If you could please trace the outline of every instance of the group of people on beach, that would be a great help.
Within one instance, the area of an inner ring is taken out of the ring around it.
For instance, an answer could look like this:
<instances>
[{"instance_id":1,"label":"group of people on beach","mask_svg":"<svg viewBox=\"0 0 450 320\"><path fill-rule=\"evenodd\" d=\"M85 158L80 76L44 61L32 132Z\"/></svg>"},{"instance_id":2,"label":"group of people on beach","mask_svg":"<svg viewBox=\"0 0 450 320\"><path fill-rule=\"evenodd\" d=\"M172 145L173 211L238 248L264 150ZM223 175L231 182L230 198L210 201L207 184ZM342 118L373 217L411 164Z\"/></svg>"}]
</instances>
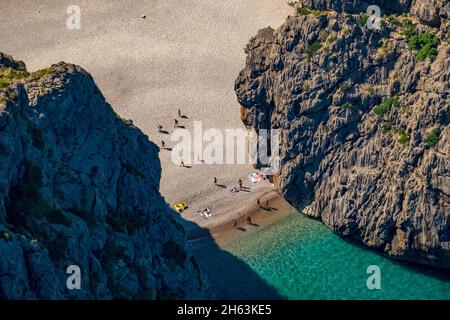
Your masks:
<instances>
[{"instance_id":1,"label":"group of people on beach","mask_svg":"<svg viewBox=\"0 0 450 320\"><path fill-rule=\"evenodd\" d=\"M244 189L243 183L242 179L239 179L238 182L239 187L239 191L245 190ZM219 186L220 186L224 187L225 186L219 185L217 177L214 177L214 185Z\"/></svg>"},{"instance_id":2,"label":"group of people on beach","mask_svg":"<svg viewBox=\"0 0 450 320\"><path fill-rule=\"evenodd\" d=\"M174 120L174 129L182 127L180 124L180 120L178 119L188 118L182 114L181 109L178 109L177 112L177 116ZM169 132L163 129L165 128L160 124L158 124L158 132L161 133L169 134ZM167 150L166 143L164 140L161 140L161 149L163 150ZM186 167L182 158L180 162L180 167Z\"/></svg>"},{"instance_id":3,"label":"group of people on beach","mask_svg":"<svg viewBox=\"0 0 450 320\"><path fill-rule=\"evenodd\" d=\"M168 134L169 132L164 130L164 127L160 124L158 124L158 132L160 133L164 133ZM175 129L179 127L180 127L179 121L176 117L174 120L174 127ZM164 140L161 140L161 149L165 150L166 148L166 144ZM181 119L183 116L180 109L178 109L177 113L177 117Z\"/></svg>"},{"instance_id":4,"label":"group of people on beach","mask_svg":"<svg viewBox=\"0 0 450 320\"><path fill-rule=\"evenodd\" d=\"M257 200L257 204L259 208L264 208L264 207L261 206L261 202L259 197ZM269 207L269 200L266 200L266 206L265 208L268 209Z\"/></svg>"},{"instance_id":5,"label":"group of people on beach","mask_svg":"<svg viewBox=\"0 0 450 320\"><path fill-rule=\"evenodd\" d=\"M206 220L210 217L212 216L212 208L211 206L202 210L197 211L199 214L200 212L201 217L205 219Z\"/></svg>"},{"instance_id":6,"label":"group of people on beach","mask_svg":"<svg viewBox=\"0 0 450 320\"><path fill-rule=\"evenodd\" d=\"M233 219L232 221L232 225L234 229L239 230L239 231L242 230L239 226L239 221L241 217L240 215L237 219ZM247 225L255 225L252 220L251 216L249 215L248 214L245 218ZM264 208L261 206L261 202L260 198L257 198L257 204L259 208ZM266 208L270 208L269 204L269 200L266 200Z\"/></svg>"},{"instance_id":7,"label":"group of people on beach","mask_svg":"<svg viewBox=\"0 0 450 320\"><path fill-rule=\"evenodd\" d=\"M187 117L182 114L181 109L177 109L177 116L174 120L174 127L175 129L180 127L180 120ZM197 211L205 220L212 216L212 207L209 207L202 210ZM234 192L243 191L244 189L248 190L251 188L244 187L244 184L241 178L237 181L238 185L238 188L236 187L233 188ZM161 124L158 124L158 133L170 134L164 128ZM167 150L166 143L164 140L161 140L161 149ZM213 177L214 185L224 187L226 186L219 185L218 178ZM253 224L250 216L247 216L245 220L246 220L247 224L251 225ZM233 227L238 230L238 218L233 221ZM186 167L183 160L181 158L180 167ZM260 200L258 197L257 202L258 207L262 208L261 205ZM267 200L266 204L269 205L269 201Z\"/></svg>"}]
</instances>

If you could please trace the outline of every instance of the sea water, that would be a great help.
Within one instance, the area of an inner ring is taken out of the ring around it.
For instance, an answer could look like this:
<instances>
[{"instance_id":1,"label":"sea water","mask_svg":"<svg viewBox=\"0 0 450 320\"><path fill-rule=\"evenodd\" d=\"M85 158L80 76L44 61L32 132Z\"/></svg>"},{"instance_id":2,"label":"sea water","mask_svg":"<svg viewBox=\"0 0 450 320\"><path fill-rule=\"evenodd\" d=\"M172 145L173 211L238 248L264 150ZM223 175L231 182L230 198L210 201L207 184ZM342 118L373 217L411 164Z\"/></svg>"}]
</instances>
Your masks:
<instances>
[{"instance_id":1,"label":"sea water","mask_svg":"<svg viewBox=\"0 0 450 320\"><path fill-rule=\"evenodd\" d=\"M375 252L344 240L330 231L319 221L313 220L294 211L292 214L274 224L264 227L253 233L245 235L223 247L227 251L243 261L261 278L276 290L280 296L290 299L450 299L450 272L392 260ZM373 273L368 273L367 268L373 264L380 268L380 289L368 289L367 280Z\"/></svg>"}]
</instances>

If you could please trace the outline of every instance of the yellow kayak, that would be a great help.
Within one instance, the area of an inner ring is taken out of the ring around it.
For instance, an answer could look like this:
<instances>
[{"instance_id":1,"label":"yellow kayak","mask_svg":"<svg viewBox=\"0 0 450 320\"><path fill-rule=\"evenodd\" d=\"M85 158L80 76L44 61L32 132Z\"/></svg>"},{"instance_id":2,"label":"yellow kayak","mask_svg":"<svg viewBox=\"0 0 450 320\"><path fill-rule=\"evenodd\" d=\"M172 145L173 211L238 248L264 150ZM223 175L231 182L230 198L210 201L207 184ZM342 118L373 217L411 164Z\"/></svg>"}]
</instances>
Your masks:
<instances>
[{"instance_id":1,"label":"yellow kayak","mask_svg":"<svg viewBox=\"0 0 450 320\"><path fill-rule=\"evenodd\" d=\"M178 203L174 205L174 209L178 212L180 213L184 211L184 210L188 208L187 204L184 202L180 202L182 203Z\"/></svg>"}]
</instances>

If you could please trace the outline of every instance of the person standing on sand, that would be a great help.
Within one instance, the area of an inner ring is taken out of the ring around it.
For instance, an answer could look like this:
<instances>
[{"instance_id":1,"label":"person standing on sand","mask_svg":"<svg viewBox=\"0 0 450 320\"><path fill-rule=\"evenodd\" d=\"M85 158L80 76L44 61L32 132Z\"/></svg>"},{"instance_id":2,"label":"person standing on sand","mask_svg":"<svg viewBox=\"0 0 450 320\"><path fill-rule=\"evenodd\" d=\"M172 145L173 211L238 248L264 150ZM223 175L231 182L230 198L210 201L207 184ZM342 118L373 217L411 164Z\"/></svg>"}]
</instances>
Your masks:
<instances>
[{"instance_id":1,"label":"person standing on sand","mask_svg":"<svg viewBox=\"0 0 450 320\"><path fill-rule=\"evenodd\" d=\"M180 168L181 167L185 167L184 162L181 158Z\"/></svg>"},{"instance_id":2,"label":"person standing on sand","mask_svg":"<svg viewBox=\"0 0 450 320\"><path fill-rule=\"evenodd\" d=\"M158 132L162 132L163 128L163 126L162 125L158 125Z\"/></svg>"},{"instance_id":3,"label":"person standing on sand","mask_svg":"<svg viewBox=\"0 0 450 320\"><path fill-rule=\"evenodd\" d=\"M181 111L182 110L178 109L178 117L182 118L180 117L182 117Z\"/></svg>"},{"instance_id":4,"label":"person standing on sand","mask_svg":"<svg viewBox=\"0 0 450 320\"><path fill-rule=\"evenodd\" d=\"M260 203L260 199L258 197L257 202L258 207L261 207Z\"/></svg>"},{"instance_id":5,"label":"person standing on sand","mask_svg":"<svg viewBox=\"0 0 450 320\"><path fill-rule=\"evenodd\" d=\"M238 182L239 184L240 191L242 191L243 187L243 183L241 179L240 178Z\"/></svg>"},{"instance_id":6,"label":"person standing on sand","mask_svg":"<svg viewBox=\"0 0 450 320\"><path fill-rule=\"evenodd\" d=\"M163 140L161 140L161 147L164 151L166 149L165 145L165 141Z\"/></svg>"},{"instance_id":7,"label":"person standing on sand","mask_svg":"<svg viewBox=\"0 0 450 320\"><path fill-rule=\"evenodd\" d=\"M249 216L248 215L246 219L247 223L247 224L252 225L253 224L252 221L251 217Z\"/></svg>"},{"instance_id":8,"label":"person standing on sand","mask_svg":"<svg viewBox=\"0 0 450 320\"><path fill-rule=\"evenodd\" d=\"M174 126L176 129L179 125L179 122L176 118L174 121Z\"/></svg>"},{"instance_id":9,"label":"person standing on sand","mask_svg":"<svg viewBox=\"0 0 450 320\"><path fill-rule=\"evenodd\" d=\"M237 220L233 220L233 228L237 230L238 230L238 224Z\"/></svg>"},{"instance_id":10,"label":"person standing on sand","mask_svg":"<svg viewBox=\"0 0 450 320\"><path fill-rule=\"evenodd\" d=\"M217 177L214 177L214 184L217 185L218 183Z\"/></svg>"}]
</instances>

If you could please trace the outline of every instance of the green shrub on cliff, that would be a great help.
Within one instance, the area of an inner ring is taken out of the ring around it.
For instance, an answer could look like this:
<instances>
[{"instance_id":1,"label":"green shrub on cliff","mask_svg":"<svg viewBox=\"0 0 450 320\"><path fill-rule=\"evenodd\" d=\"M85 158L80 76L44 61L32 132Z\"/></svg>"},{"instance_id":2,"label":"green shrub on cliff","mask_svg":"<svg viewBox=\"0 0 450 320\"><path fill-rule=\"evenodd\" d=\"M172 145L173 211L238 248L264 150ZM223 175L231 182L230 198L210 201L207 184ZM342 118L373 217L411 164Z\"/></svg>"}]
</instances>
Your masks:
<instances>
[{"instance_id":1,"label":"green shrub on cliff","mask_svg":"<svg viewBox=\"0 0 450 320\"><path fill-rule=\"evenodd\" d=\"M319 35L319 41L321 42L325 42L330 35L330 33L326 31L322 31Z\"/></svg>"},{"instance_id":2,"label":"green shrub on cliff","mask_svg":"<svg viewBox=\"0 0 450 320\"><path fill-rule=\"evenodd\" d=\"M0 239L3 239L7 241L11 240L12 237L10 233L6 231L2 231L1 233L0 231Z\"/></svg>"},{"instance_id":3,"label":"green shrub on cliff","mask_svg":"<svg viewBox=\"0 0 450 320\"><path fill-rule=\"evenodd\" d=\"M423 61L428 59L432 62L437 54L437 48L439 44L439 40L435 35L430 32L426 32L421 34L415 34L409 37L408 42L408 48L411 50L418 50L417 57L418 61Z\"/></svg>"},{"instance_id":4,"label":"green shrub on cliff","mask_svg":"<svg viewBox=\"0 0 450 320\"><path fill-rule=\"evenodd\" d=\"M417 33L416 28L410 19L403 19L401 23L401 29L400 34L405 35L409 40L409 38Z\"/></svg>"},{"instance_id":5,"label":"green shrub on cliff","mask_svg":"<svg viewBox=\"0 0 450 320\"><path fill-rule=\"evenodd\" d=\"M52 74L52 69L50 68L45 68L31 73L31 77L35 79L38 79L46 75Z\"/></svg>"},{"instance_id":6,"label":"green shrub on cliff","mask_svg":"<svg viewBox=\"0 0 450 320\"><path fill-rule=\"evenodd\" d=\"M0 77L0 90L6 93L8 93L11 89L11 83L9 79L5 77Z\"/></svg>"},{"instance_id":7,"label":"green shrub on cliff","mask_svg":"<svg viewBox=\"0 0 450 320\"><path fill-rule=\"evenodd\" d=\"M326 15L330 12L329 11L323 10L310 9L305 7L297 7L297 15L300 16L307 16L311 15L315 17L318 17Z\"/></svg>"},{"instance_id":8,"label":"green shrub on cliff","mask_svg":"<svg viewBox=\"0 0 450 320\"><path fill-rule=\"evenodd\" d=\"M387 20L389 21L389 23L397 27L401 25L401 23L398 19L397 16L394 15L390 15Z\"/></svg>"},{"instance_id":9,"label":"green shrub on cliff","mask_svg":"<svg viewBox=\"0 0 450 320\"><path fill-rule=\"evenodd\" d=\"M14 81L20 80L29 76L30 74L28 71L24 70L18 70L8 67L0 67L0 74L2 78L6 78L10 81L16 80Z\"/></svg>"},{"instance_id":10,"label":"green shrub on cliff","mask_svg":"<svg viewBox=\"0 0 450 320\"><path fill-rule=\"evenodd\" d=\"M331 44L333 43L338 39L337 36L333 35L332 34L329 38L328 36L327 43Z\"/></svg>"},{"instance_id":11,"label":"green shrub on cliff","mask_svg":"<svg viewBox=\"0 0 450 320\"><path fill-rule=\"evenodd\" d=\"M410 137L403 128L400 128L398 132L399 136L399 141L403 146L407 146L409 145Z\"/></svg>"},{"instance_id":12,"label":"green shrub on cliff","mask_svg":"<svg viewBox=\"0 0 450 320\"><path fill-rule=\"evenodd\" d=\"M29 72L22 70L16 70L8 67L8 68L4 67L0 67L0 90L6 93L7 94L9 99L14 101L17 97L17 93L11 93L14 83L20 80L29 76ZM3 98L3 99L5 103L7 99Z\"/></svg>"},{"instance_id":13,"label":"green shrub on cliff","mask_svg":"<svg viewBox=\"0 0 450 320\"><path fill-rule=\"evenodd\" d=\"M426 138L426 145L429 147L434 147L439 141L441 132L439 128L434 128L436 129L432 129L428 134Z\"/></svg>"},{"instance_id":14,"label":"green shrub on cliff","mask_svg":"<svg viewBox=\"0 0 450 320\"><path fill-rule=\"evenodd\" d=\"M306 16L310 14L311 12L308 8L304 7L300 7L298 8L297 9L297 14L300 16Z\"/></svg>"},{"instance_id":15,"label":"green shrub on cliff","mask_svg":"<svg viewBox=\"0 0 450 320\"><path fill-rule=\"evenodd\" d=\"M393 128L393 126L391 122L386 122L388 123L384 123L383 126L383 131L382 129L383 134L387 134L390 133Z\"/></svg>"},{"instance_id":16,"label":"green shrub on cliff","mask_svg":"<svg viewBox=\"0 0 450 320\"><path fill-rule=\"evenodd\" d=\"M438 38L432 33L428 31L427 32L419 33L414 25L410 19L404 19L401 24L401 29L402 29L400 33L406 36L408 44L408 49L412 50L417 51L417 60L422 61L428 59L432 62L437 54L437 48L439 44Z\"/></svg>"},{"instance_id":17,"label":"green shrub on cliff","mask_svg":"<svg viewBox=\"0 0 450 320\"><path fill-rule=\"evenodd\" d=\"M347 82L342 83L339 87L339 88L341 92L345 92L349 90L351 87L351 85Z\"/></svg>"},{"instance_id":18,"label":"green shrub on cliff","mask_svg":"<svg viewBox=\"0 0 450 320\"><path fill-rule=\"evenodd\" d=\"M352 104L351 104L347 102L343 104L340 106L343 110L344 109L349 110L353 108Z\"/></svg>"},{"instance_id":19,"label":"green shrub on cliff","mask_svg":"<svg viewBox=\"0 0 450 320\"><path fill-rule=\"evenodd\" d=\"M362 14L359 19L358 22L358 23L360 27L364 27L367 23L369 16L365 14Z\"/></svg>"},{"instance_id":20,"label":"green shrub on cliff","mask_svg":"<svg viewBox=\"0 0 450 320\"><path fill-rule=\"evenodd\" d=\"M373 110L376 115L380 117L384 117L387 114L394 108L398 108L400 105L400 103L397 97L387 97L381 104L376 106Z\"/></svg>"},{"instance_id":21,"label":"green shrub on cliff","mask_svg":"<svg viewBox=\"0 0 450 320\"><path fill-rule=\"evenodd\" d=\"M313 43L307 47L305 51L307 55L309 58L311 57L318 51L322 48L322 44L318 42L315 42Z\"/></svg>"}]
</instances>

